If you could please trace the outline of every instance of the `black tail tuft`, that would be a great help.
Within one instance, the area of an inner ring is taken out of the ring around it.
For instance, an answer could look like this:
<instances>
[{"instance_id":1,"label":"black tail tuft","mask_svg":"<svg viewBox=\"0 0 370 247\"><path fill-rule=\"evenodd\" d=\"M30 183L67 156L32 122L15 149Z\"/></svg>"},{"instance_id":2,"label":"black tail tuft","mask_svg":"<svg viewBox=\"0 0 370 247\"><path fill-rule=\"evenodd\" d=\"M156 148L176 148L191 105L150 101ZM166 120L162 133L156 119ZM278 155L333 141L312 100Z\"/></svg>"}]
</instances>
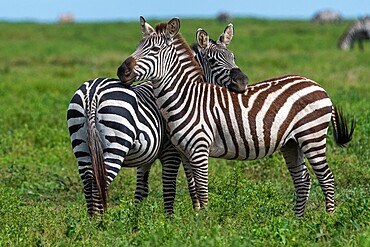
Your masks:
<instances>
[{"instance_id":1,"label":"black tail tuft","mask_svg":"<svg viewBox=\"0 0 370 247\"><path fill-rule=\"evenodd\" d=\"M332 123L333 125L333 133L335 141L339 146L344 147L345 145L346 144L352 140L353 133L355 128L356 122L354 117L352 118L350 130L348 127L347 121L341 109L334 106L333 107Z\"/></svg>"}]
</instances>

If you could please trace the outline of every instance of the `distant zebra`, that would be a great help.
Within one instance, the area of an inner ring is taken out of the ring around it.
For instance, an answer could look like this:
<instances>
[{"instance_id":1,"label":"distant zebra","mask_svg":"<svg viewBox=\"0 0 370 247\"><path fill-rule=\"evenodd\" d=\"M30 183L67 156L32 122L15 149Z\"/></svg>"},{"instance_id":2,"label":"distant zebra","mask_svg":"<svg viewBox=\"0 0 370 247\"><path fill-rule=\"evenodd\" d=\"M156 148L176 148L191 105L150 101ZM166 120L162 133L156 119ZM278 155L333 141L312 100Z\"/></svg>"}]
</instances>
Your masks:
<instances>
[{"instance_id":1,"label":"distant zebra","mask_svg":"<svg viewBox=\"0 0 370 247\"><path fill-rule=\"evenodd\" d=\"M344 33L341 37L338 43L338 47L341 49L345 50L349 50L353 48L356 41L358 42L359 48L360 50L364 50L363 44L363 40L370 40L370 17L365 17L356 21L348 26L348 27Z\"/></svg>"},{"instance_id":2,"label":"distant zebra","mask_svg":"<svg viewBox=\"0 0 370 247\"><path fill-rule=\"evenodd\" d=\"M155 35L150 32L144 20L141 16L141 25L143 37L133 54L122 63L116 72L123 84L130 85L134 81L151 79L153 83L156 102L167 123L171 141L181 153L183 162L190 165L194 176L198 198L202 208L208 204L208 157L244 160L252 160L268 156L280 149L282 152L293 180L297 195L297 201L295 211L298 216L303 216L311 184L310 177L303 157L308 159L318 179L326 199L326 208L328 212L334 212L334 177L328 166L326 159L326 135L331 120L336 144L343 145L350 141L354 130L355 121L349 129L345 119L340 110L333 106L329 97L323 88L314 81L300 76L292 75L268 80L249 86L244 94L236 94L217 86L202 82L200 75L202 71L192 57L190 49L179 34L180 22L176 17L167 22L157 25Z\"/></svg>"},{"instance_id":3,"label":"distant zebra","mask_svg":"<svg viewBox=\"0 0 370 247\"><path fill-rule=\"evenodd\" d=\"M334 23L338 23L342 20L342 16L337 11L329 10L318 11L313 17L312 20L313 23L317 24Z\"/></svg>"},{"instance_id":4,"label":"distant zebra","mask_svg":"<svg viewBox=\"0 0 370 247\"><path fill-rule=\"evenodd\" d=\"M148 195L148 179L150 167L154 160L160 159L163 166L163 184L165 209L166 213L173 213L173 205L176 189L176 178L181 160L179 155L166 136L165 124L155 102L152 85L147 83L128 88L122 85L119 80L108 78L98 78L84 83L75 93L68 108L67 119L73 151L78 161L78 169L84 185L84 192L87 203L88 213L91 215L97 212L101 213L106 209L107 199L107 188L117 175L121 167L138 167L137 186L135 193L135 199L139 201ZM215 83L222 84L234 91L245 91L248 79L235 64L233 54L226 47L230 42L233 36L233 27L230 23L217 41L211 41L207 33L199 28L196 34L197 42L194 46L194 53L199 60L199 64L205 68L204 78L216 78ZM185 168L189 181L190 194L195 196L195 188L191 173ZM196 198L193 198L193 205L197 204Z\"/></svg>"}]
</instances>

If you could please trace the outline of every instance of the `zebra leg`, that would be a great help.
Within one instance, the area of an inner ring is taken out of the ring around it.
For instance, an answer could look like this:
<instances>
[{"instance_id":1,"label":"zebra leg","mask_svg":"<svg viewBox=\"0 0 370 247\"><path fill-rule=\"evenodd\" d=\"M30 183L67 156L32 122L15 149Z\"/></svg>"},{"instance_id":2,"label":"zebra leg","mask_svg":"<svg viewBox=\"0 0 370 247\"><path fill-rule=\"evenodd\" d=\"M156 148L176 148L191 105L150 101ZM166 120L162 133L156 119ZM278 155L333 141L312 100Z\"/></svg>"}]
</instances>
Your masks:
<instances>
[{"instance_id":1,"label":"zebra leg","mask_svg":"<svg viewBox=\"0 0 370 247\"><path fill-rule=\"evenodd\" d=\"M175 148L169 142L169 146L164 148L164 150L160 157L160 160L162 164L162 179L163 189L164 205L165 213L169 215L174 214L174 202L176 194L176 181L179 168L181 163L181 159L179 154Z\"/></svg>"},{"instance_id":2,"label":"zebra leg","mask_svg":"<svg viewBox=\"0 0 370 247\"><path fill-rule=\"evenodd\" d=\"M148 181L150 170L152 164L148 164L148 165L142 167L138 167L137 170L137 180L135 194L135 202L142 202L143 199L148 197L149 186L148 185Z\"/></svg>"},{"instance_id":3,"label":"zebra leg","mask_svg":"<svg viewBox=\"0 0 370 247\"><path fill-rule=\"evenodd\" d=\"M86 139L84 134L76 137L75 138L76 141L72 142L74 154L78 162L78 168L79 174L82 180L84 188L84 194L86 202L87 207L87 211L90 217L96 214L102 214L104 210L101 196L99 194L97 184L94 175L92 164L92 159L88 148ZM73 145L78 142L80 144ZM80 132L83 132L83 127Z\"/></svg>"},{"instance_id":4,"label":"zebra leg","mask_svg":"<svg viewBox=\"0 0 370 247\"><path fill-rule=\"evenodd\" d=\"M298 217L303 217L311 185L311 180L305 162L304 155L302 151L298 146L296 142L290 139L281 149L281 150L292 178L296 190L296 194L297 198L296 201L295 212Z\"/></svg>"},{"instance_id":5,"label":"zebra leg","mask_svg":"<svg viewBox=\"0 0 370 247\"><path fill-rule=\"evenodd\" d=\"M193 207L193 209L197 211L201 209L200 203L198 199L196 187L194 178L192 168L188 159L184 157L182 159L185 173L187 178L188 184L188 188L190 196L192 201Z\"/></svg>"},{"instance_id":6,"label":"zebra leg","mask_svg":"<svg viewBox=\"0 0 370 247\"><path fill-rule=\"evenodd\" d=\"M364 51L364 48L362 40L363 39L359 39L358 41L359 49L360 51Z\"/></svg>"},{"instance_id":7,"label":"zebra leg","mask_svg":"<svg viewBox=\"0 0 370 247\"><path fill-rule=\"evenodd\" d=\"M312 167L315 174L319 181L322 190L325 196L326 204L326 212L334 212L334 177L328 165L326 158L326 139L324 136L324 140L313 145L307 150L304 153L309 162Z\"/></svg>"},{"instance_id":8,"label":"zebra leg","mask_svg":"<svg viewBox=\"0 0 370 247\"><path fill-rule=\"evenodd\" d=\"M208 149L200 149L196 151L195 151L192 156L189 160L190 165L191 169L191 172L194 178L198 200L199 200L200 206L202 208L206 207L208 204L208 158L209 156Z\"/></svg>"},{"instance_id":9,"label":"zebra leg","mask_svg":"<svg viewBox=\"0 0 370 247\"><path fill-rule=\"evenodd\" d=\"M97 213L102 215L103 211L103 206L101 198L98 192L98 190L96 182L93 173L91 163L87 162L88 163L79 161L78 164L79 173L83 183L85 199L87 204L87 211L90 217Z\"/></svg>"}]
</instances>

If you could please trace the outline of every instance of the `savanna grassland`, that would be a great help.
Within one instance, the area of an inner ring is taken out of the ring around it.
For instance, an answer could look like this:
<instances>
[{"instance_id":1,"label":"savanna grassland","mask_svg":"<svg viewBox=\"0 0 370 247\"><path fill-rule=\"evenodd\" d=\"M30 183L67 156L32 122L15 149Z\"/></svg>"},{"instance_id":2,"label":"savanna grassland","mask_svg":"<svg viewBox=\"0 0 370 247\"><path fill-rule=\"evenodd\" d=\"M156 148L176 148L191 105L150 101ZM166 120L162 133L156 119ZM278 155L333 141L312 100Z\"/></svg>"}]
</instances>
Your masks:
<instances>
[{"instance_id":1,"label":"savanna grassland","mask_svg":"<svg viewBox=\"0 0 370 247\"><path fill-rule=\"evenodd\" d=\"M116 69L127 56L132 53L141 37L138 22L118 23L43 24L25 23L0 23L0 246L228 246L370 246L370 102L370 42L365 43L365 51L361 52L357 49L345 52L337 49L336 43L349 22L333 25L314 25L307 21L282 21L247 19L234 19L235 35L229 48L234 51L237 63L250 79L251 83L285 74L300 74L315 80L325 88L335 105L340 105L345 112L356 117L357 124L353 140L346 148L340 148L334 144L330 127L329 132L327 153L329 165L335 175L336 191L336 212L330 215L325 212L324 198L317 180L311 171L313 182L305 217L299 220L294 214L295 191L288 171L280 153L260 160L243 162L210 159L210 203L207 209L196 213L192 208L183 170L179 173L174 217L168 220L164 214L161 184L161 165L157 161L151 172L149 198L137 206L133 203L136 169L123 169L111 186L108 211L101 220L88 219L82 185L77 169L77 163L72 153L66 122L66 111L73 93L84 81L98 77L116 77ZM202 26L215 40L227 25L213 20L182 20L181 32L189 43L195 42L195 30Z\"/></svg>"}]
</instances>

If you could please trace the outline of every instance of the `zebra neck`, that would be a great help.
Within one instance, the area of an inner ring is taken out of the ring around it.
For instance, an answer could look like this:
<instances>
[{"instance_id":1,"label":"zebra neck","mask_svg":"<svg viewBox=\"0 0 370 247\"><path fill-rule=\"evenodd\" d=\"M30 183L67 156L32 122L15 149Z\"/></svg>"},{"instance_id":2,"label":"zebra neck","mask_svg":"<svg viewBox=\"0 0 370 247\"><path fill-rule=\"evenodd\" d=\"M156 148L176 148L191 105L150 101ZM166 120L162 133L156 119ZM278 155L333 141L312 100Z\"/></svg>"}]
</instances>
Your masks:
<instances>
[{"instance_id":1,"label":"zebra neck","mask_svg":"<svg viewBox=\"0 0 370 247\"><path fill-rule=\"evenodd\" d=\"M351 29L350 31L346 33L342 39L341 44L341 46L345 48L349 48L352 47L355 39L356 34L356 30Z\"/></svg>"},{"instance_id":2,"label":"zebra neck","mask_svg":"<svg viewBox=\"0 0 370 247\"><path fill-rule=\"evenodd\" d=\"M173 68L169 69L170 72L164 77L162 78L160 82L155 83L153 91L156 98L157 98L156 102L164 117L167 118L171 107L176 103L182 102L186 101L188 94L183 92L188 88L198 84L198 83L202 78L202 74L198 65L193 62L192 60L186 59Z\"/></svg>"}]
</instances>

